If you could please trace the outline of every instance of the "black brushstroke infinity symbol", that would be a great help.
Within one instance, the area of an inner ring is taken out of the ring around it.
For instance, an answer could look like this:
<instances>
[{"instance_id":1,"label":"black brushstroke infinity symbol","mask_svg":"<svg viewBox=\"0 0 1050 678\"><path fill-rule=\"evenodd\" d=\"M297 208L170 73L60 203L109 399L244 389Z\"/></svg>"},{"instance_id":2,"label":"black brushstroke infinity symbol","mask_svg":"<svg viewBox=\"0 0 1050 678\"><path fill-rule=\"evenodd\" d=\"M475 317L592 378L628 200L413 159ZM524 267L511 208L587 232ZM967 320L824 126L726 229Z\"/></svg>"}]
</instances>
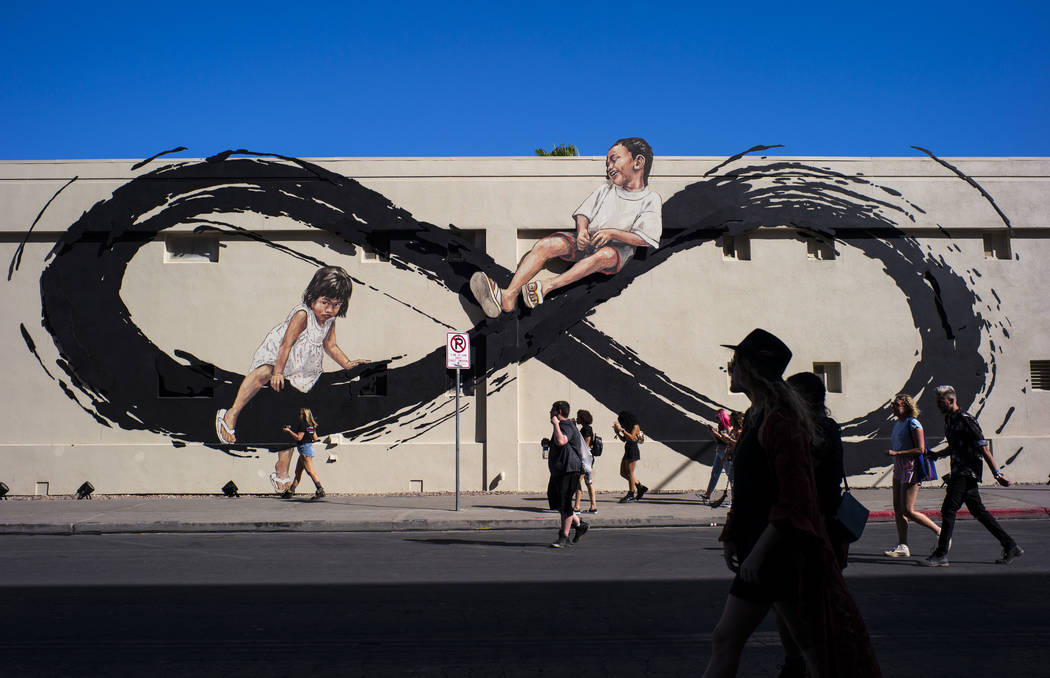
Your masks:
<instances>
[{"instance_id":1,"label":"black brushstroke infinity symbol","mask_svg":"<svg viewBox=\"0 0 1050 678\"><path fill-rule=\"evenodd\" d=\"M222 449L275 448L266 435L251 437L251 427L287 419L287 406L265 388L245 411L237 429L250 437L240 446L219 445L213 430L214 401L229 401L243 376L177 351L175 357L160 350L135 325L119 294L127 265L141 247L172 226L223 213L249 213L287 217L334 234L344 242L387 254L391 264L464 295L470 274L481 269L504 285L512 275L456 232L422 222L356 181L299 159L231 158L229 151L202 162L178 163L156 169L116 189L111 198L92 206L59 240L41 277L43 325L53 338L72 388L100 416L126 429L145 429ZM950 374L961 392L977 393L989 369L978 350L983 320L975 310L975 296L958 274L925 254L896 224L914 217L896 202L870 196L880 189L893 196L900 193L858 178L793 161L745 167L694 183L665 201L662 246L631 260L617 276L593 276L552 296L540 307L481 321L468 332L478 354L471 375L475 380L534 357L558 371L613 411L629 407L643 415L649 435L691 458L703 436L696 419L714 420L717 401L678 383L587 322L586 315L674 254L728 235L744 233L761 226L788 226L820 233L880 261L908 301L923 348L902 391L916 392L940 375ZM352 431L365 435L388 426L447 391L443 345L415 361L386 371L386 397L360 397L359 386L341 373L324 373L309 397L325 432ZM883 407L843 424L846 436L885 436L888 418ZM188 398L175 404L157 398L157 373L193 392L214 392L214 398ZM957 327L970 328L948 340L941 328L938 303ZM697 347L697 360L717 365L725 359L714 347ZM875 450L851 461L856 469L880 461ZM940 293L935 296L922 273L936 276Z\"/></svg>"}]
</instances>

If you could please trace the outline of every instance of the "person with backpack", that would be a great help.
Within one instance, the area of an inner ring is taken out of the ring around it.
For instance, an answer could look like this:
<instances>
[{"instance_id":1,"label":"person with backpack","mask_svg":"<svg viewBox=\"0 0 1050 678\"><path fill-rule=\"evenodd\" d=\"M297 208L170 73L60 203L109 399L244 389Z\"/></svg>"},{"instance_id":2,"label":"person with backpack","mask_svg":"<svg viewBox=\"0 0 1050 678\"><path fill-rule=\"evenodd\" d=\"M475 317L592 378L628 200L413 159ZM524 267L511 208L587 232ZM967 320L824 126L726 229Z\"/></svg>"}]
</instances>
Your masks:
<instances>
[{"instance_id":1,"label":"person with backpack","mask_svg":"<svg viewBox=\"0 0 1050 678\"><path fill-rule=\"evenodd\" d=\"M581 520L573 511L573 502L583 468L582 451L583 440L575 423L568 418L571 411L567 401L555 401L552 406L549 414L553 430L549 443L548 464L550 475L547 492L549 508L559 511L560 524L558 536L551 546L555 548L564 548L576 543L584 536L589 528L589 524ZM575 534L570 542L569 535L575 524Z\"/></svg>"},{"instance_id":2,"label":"person with backpack","mask_svg":"<svg viewBox=\"0 0 1050 678\"><path fill-rule=\"evenodd\" d=\"M590 506L587 512L591 514L597 513L596 494L593 482L593 459L601 455L603 446L600 437L594 435L592 426L593 422L593 417L589 411L581 409L577 413L576 422L580 427L580 433L584 443L590 452L592 466L589 470L585 467L580 479L580 483L585 483L589 494ZM581 504L582 487L578 484L574 500L574 511L579 513Z\"/></svg>"},{"instance_id":3,"label":"person with backpack","mask_svg":"<svg viewBox=\"0 0 1050 678\"><path fill-rule=\"evenodd\" d=\"M937 545L929 557L919 562L929 567L948 567L948 555L958 508L965 504L971 515L999 541L1002 548L1001 556L996 562L1009 565L1023 555L1025 551L1005 530L985 507L979 493L979 486L982 481L984 463L991 470L994 480L1005 488L1012 484L999 469L991 452L988 442L975 418L960 408L955 389L948 384L935 388L937 408L945 415L945 436L951 461L950 476L946 476L947 484L945 497L941 509L942 523Z\"/></svg>"}]
</instances>

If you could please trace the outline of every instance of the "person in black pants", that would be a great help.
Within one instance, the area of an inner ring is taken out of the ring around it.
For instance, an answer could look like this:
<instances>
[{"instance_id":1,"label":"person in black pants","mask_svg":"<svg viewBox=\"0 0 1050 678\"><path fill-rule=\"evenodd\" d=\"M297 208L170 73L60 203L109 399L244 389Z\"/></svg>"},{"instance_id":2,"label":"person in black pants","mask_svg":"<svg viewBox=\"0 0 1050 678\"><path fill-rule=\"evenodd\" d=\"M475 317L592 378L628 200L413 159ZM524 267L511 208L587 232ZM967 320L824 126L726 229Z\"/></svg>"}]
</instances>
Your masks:
<instances>
[{"instance_id":1,"label":"person in black pants","mask_svg":"<svg viewBox=\"0 0 1050 678\"><path fill-rule=\"evenodd\" d=\"M984 506L979 493L979 486L983 474L982 459L987 464L999 486L1010 487L1010 481L1000 473L979 425L971 415L962 411L958 406L955 389L951 386L940 386L935 389L937 406L945 416L945 435L951 460L951 469L944 501L942 507L942 525L938 543L933 553L921 563L933 567L945 567L949 565L947 556L950 545L957 511L964 503L970 512L1002 545L1002 554L997 563L1010 564L1024 553L1023 549L1016 543Z\"/></svg>"},{"instance_id":2,"label":"person in black pants","mask_svg":"<svg viewBox=\"0 0 1050 678\"><path fill-rule=\"evenodd\" d=\"M574 422L568 418L571 410L568 401L557 401L552 405L549 415L552 426L552 434L549 444L548 462L550 477L547 493L550 509L559 511L559 530L557 539L550 545L555 548L563 548L579 541L589 528L589 524L583 521L574 513L573 506L574 495L578 488L580 475L582 471L582 460L581 456L582 438L579 430ZM569 533L575 525L575 535L570 542Z\"/></svg>"}]
</instances>

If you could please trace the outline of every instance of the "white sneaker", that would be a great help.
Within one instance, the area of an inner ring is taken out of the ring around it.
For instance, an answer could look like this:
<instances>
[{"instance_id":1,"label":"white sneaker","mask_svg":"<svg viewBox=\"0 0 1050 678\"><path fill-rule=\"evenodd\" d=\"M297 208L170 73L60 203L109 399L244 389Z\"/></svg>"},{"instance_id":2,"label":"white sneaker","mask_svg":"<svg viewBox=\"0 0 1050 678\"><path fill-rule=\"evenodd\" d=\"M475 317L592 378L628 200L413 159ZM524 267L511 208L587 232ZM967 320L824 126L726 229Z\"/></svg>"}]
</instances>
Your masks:
<instances>
[{"instance_id":1,"label":"white sneaker","mask_svg":"<svg viewBox=\"0 0 1050 678\"><path fill-rule=\"evenodd\" d=\"M910 557L910 550L907 544L899 544L891 550L884 551L884 554L889 557Z\"/></svg>"}]
</instances>

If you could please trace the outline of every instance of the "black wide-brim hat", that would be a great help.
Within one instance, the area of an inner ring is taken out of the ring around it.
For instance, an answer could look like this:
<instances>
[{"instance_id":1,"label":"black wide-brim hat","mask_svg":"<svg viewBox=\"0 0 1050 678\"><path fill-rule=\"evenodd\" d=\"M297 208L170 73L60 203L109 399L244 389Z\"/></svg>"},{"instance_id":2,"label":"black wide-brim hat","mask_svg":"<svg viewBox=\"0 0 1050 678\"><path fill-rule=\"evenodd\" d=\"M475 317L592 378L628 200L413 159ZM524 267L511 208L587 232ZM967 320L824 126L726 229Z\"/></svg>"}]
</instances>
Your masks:
<instances>
[{"instance_id":1,"label":"black wide-brim hat","mask_svg":"<svg viewBox=\"0 0 1050 678\"><path fill-rule=\"evenodd\" d=\"M768 379L780 379L789 363L793 353L784 342L770 332L760 328L756 328L751 332L737 345L721 345L724 347L732 349L751 363L762 376Z\"/></svg>"}]
</instances>

